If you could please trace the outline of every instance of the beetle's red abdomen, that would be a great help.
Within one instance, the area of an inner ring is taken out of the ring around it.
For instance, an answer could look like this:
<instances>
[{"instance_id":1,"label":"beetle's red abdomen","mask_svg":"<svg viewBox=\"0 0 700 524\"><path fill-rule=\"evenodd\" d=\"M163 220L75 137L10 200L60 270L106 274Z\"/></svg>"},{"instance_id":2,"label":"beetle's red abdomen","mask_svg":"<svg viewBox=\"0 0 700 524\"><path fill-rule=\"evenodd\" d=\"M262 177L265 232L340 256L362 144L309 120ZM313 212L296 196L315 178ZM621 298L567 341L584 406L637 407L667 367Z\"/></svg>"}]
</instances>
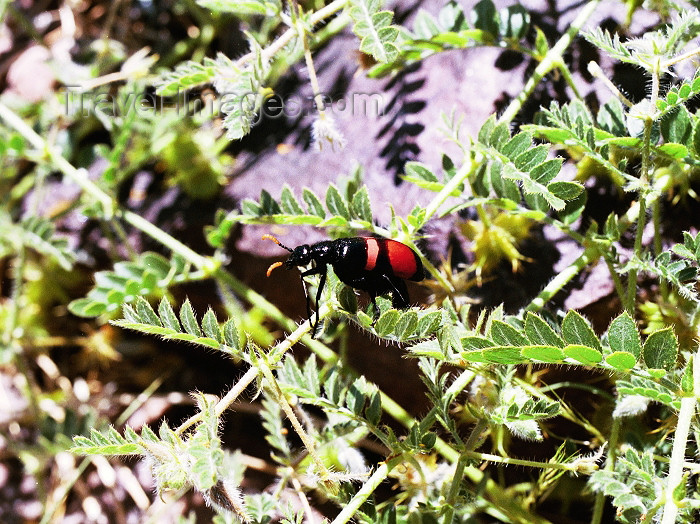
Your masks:
<instances>
[{"instance_id":1,"label":"beetle's red abdomen","mask_svg":"<svg viewBox=\"0 0 700 524\"><path fill-rule=\"evenodd\" d=\"M394 275L404 279L413 279L417 277L419 260L414 252L407 246L399 242L391 240L387 240L387 252L390 266ZM422 280L422 268L421 266L420 276Z\"/></svg>"},{"instance_id":2,"label":"beetle's red abdomen","mask_svg":"<svg viewBox=\"0 0 700 524\"><path fill-rule=\"evenodd\" d=\"M397 241L389 239L379 239L372 237L367 237L363 239L366 245L366 262L364 268L367 272L375 270L399 278L419 281L423 279L423 272L422 265L417 255L407 246Z\"/></svg>"}]
</instances>

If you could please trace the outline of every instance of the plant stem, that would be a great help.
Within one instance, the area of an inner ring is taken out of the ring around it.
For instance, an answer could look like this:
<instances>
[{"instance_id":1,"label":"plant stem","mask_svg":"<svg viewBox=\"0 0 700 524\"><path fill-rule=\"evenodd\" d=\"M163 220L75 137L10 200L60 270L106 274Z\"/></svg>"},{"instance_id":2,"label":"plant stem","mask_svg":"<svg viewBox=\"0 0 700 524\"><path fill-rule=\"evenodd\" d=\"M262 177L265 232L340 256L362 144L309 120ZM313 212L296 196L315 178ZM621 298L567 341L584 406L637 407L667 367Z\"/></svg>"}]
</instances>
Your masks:
<instances>
[{"instance_id":1,"label":"plant stem","mask_svg":"<svg viewBox=\"0 0 700 524\"><path fill-rule=\"evenodd\" d=\"M660 78L660 64L658 59L651 71L651 95L648 104L648 108L649 114L646 115L644 122L644 130L642 148L642 164L640 174L640 180L643 188L649 181L649 173L651 165L651 133L654 120L654 116L650 113L656 111L656 102L658 98ZM646 190L640 190L639 197L639 201L640 209L636 226L637 228L634 246L634 256L641 258L643 246L643 234L646 221ZM637 268L632 268L629 273L628 278L628 286L627 299L625 308L630 315L634 317L636 300L637 276Z\"/></svg>"},{"instance_id":2,"label":"plant stem","mask_svg":"<svg viewBox=\"0 0 700 524\"><path fill-rule=\"evenodd\" d=\"M265 356L261 354L258 359L257 367L264 377L267 382L269 390L286 415L310 456L316 465L322 481L326 484L330 482L330 474L318 453L316 449L315 442L310 438L295 414L285 395L282 391L267 362Z\"/></svg>"},{"instance_id":3,"label":"plant stem","mask_svg":"<svg viewBox=\"0 0 700 524\"><path fill-rule=\"evenodd\" d=\"M464 162L455 174L432 200L425 209L424 223L428 222L437 212L440 207L451 195L467 178L472 171L476 164L475 160L469 160Z\"/></svg>"},{"instance_id":4,"label":"plant stem","mask_svg":"<svg viewBox=\"0 0 700 524\"><path fill-rule=\"evenodd\" d=\"M4 119L8 124L14 128L28 140L33 147L43 152L54 165L62 172L74 181L82 189L101 204L106 219L111 219L114 213L114 203L112 198L88 178L86 169L77 169L64 158L58 150L51 146L15 113L0 101L0 118Z\"/></svg>"},{"instance_id":5,"label":"plant stem","mask_svg":"<svg viewBox=\"0 0 700 524\"><path fill-rule=\"evenodd\" d=\"M612 472L613 473L617 455L617 444L621 427L621 418L613 418L610 432L610 436L607 443L608 451L605 467L605 471ZM600 524L603 516L605 501L605 494L602 492L597 492L594 505L593 515L591 519L591 524Z\"/></svg>"},{"instance_id":6,"label":"plant stem","mask_svg":"<svg viewBox=\"0 0 700 524\"><path fill-rule=\"evenodd\" d=\"M563 64L563 54L578 33L585 22L592 15L601 0L593 0L586 5L579 13L567 31L547 53L547 54L538 65L533 73L520 93L509 105L499 119L499 123L508 123L512 121L521 109L524 103L530 96L543 78L555 68Z\"/></svg>"},{"instance_id":7,"label":"plant stem","mask_svg":"<svg viewBox=\"0 0 700 524\"><path fill-rule=\"evenodd\" d=\"M679 62L692 57L696 55L700 54L700 47L696 48L666 61L661 64L662 69L666 69L674 65Z\"/></svg>"},{"instance_id":8,"label":"plant stem","mask_svg":"<svg viewBox=\"0 0 700 524\"><path fill-rule=\"evenodd\" d=\"M232 389L219 401L215 407L215 412L217 416L221 416L245 390L249 385L253 383L259 374L259 370L252 366L236 383ZM276 364L292 346L304 338L309 338L308 333L311 328L311 323L307 320L292 333L270 351L268 358L272 365ZM175 430L176 434L181 434L193 425L202 419L201 413L197 413L188 419ZM318 345L323 346L326 350L316 353L320 358L327 362L335 362L337 356L329 349L319 342ZM330 309L324 304L319 311L319 318L324 318L330 313ZM332 357L327 354L331 353Z\"/></svg>"},{"instance_id":9,"label":"plant stem","mask_svg":"<svg viewBox=\"0 0 700 524\"><path fill-rule=\"evenodd\" d=\"M544 470L547 469L555 470L576 471L576 468L570 463L544 462L511 458L510 457L472 451L465 451L463 454L471 459L481 461L486 461L499 464L523 466L536 468Z\"/></svg>"},{"instance_id":10,"label":"plant stem","mask_svg":"<svg viewBox=\"0 0 700 524\"><path fill-rule=\"evenodd\" d=\"M579 91L575 81L568 66L562 61L558 65L558 69L562 75L577 99L583 100L583 98Z\"/></svg>"},{"instance_id":11,"label":"plant stem","mask_svg":"<svg viewBox=\"0 0 700 524\"><path fill-rule=\"evenodd\" d=\"M483 205L478 203L475 207L477 214L485 229L489 229L491 226L491 221Z\"/></svg>"},{"instance_id":12,"label":"plant stem","mask_svg":"<svg viewBox=\"0 0 700 524\"><path fill-rule=\"evenodd\" d=\"M547 302L577 275L583 268L592 263L600 257L600 253L596 247L587 247L584 251L572 264L561 272L549 282L541 292L531 302L525 309L525 311L535 312L541 310Z\"/></svg>"},{"instance_id":13,"label":"plant stem","mask_svg":"<svg viewBox=\"0 0 700 524\"><path fill-rule=\"evenodd\" d=\"M660 198L656 198L652 204L652 217L654 228L654 237L653 241L654 249L654 256L659 256L663 250L661 235L661 217L661 205ZM667 302L669 297L669 288L666 279L660 277L659 282L659 288L662 299Z\"/></svg>"},{"instance_id":14,"label":"plant stem","mask_svg":"<svg viewBox=\"0 0 700 524\"><path fill-rule=\"evenodd\" d=\"M635 238L634 249L634 256L641 256L643 235L644 225L645 227L646 208L644 195L640 194L639 199L639 203L640 211L638 221L636 225L637 229ZM628 275L627 298L625 305L625 310L634 318L636 303L637 279L637 268L632 268Z\"/></svg>"},{"instance_id":15,"label":"plant stem","mask_svg":"<svg viewBox=\"0 0 700 524\"><path fill-rule=\"evenodd\" d=\"M303 491L303 487L299 481L295 476L291 476L291 482L293 487L304 509L304 512L306 516L306 522L309 524L314 524L317 523L305 492Z\"/></svg>"},{"instance_id":16,"label":"plant stem","mask_svg":"<svg viewBox=\"0 0 700 524\"><path fill-rule=\"evenodd\" d=\"M612 82L604 73L600 67L596 62L591 61L588 65L588 70L591 75L604 83L609 90L627 107L630 108L634 105Z\"/></svg>"},{"instance_id":17,"label":"plant stem","mask_svg":"<svg viewBox=\"0 0 700 524\"><path fill-rule=\"evenodd\" d=\"M332 522L332 524L344 524L351 520L358 509L362 506L381 483L386 479L391 468L387 462L383 462L363 485L362 487L344 507L343 509Z\"/></svg>"},{"instance_id":18,"label":"plant stem","mask_svg":"<svg viewBox=\"0 0 700 524\"><path fill-rule=\"evenodd\" d=\"M294 37L298 35L296 28L289 28L272 43L262 51L262 59L269 60L288 44ZM339 11L343 9L347 4L349 0L336 0L313 13L309 16L309 23L311 26L315 25ZM248 53L240 58L235 64L240 67L255 57L254 53Z\"/></svg>"},{"instance_id":19,"label":"plant stem","mask_svg":"<svg viewBox=\"0 0 700 524\"><path fill-rule=\"evenodd\" d=\"M668 473L665 485L665 502L661 524L673 524L676 520L678 506L674 492L683 481L683 467L685 460L685 454L692 420L695 414L695 407L700 395L700 352L696 352L692 360L693 388L692 394L682 397L674 438Z\"/></svg>"},{"instance_id":20,"label":"plant stem","mask_svg":"<svg viewBox=\"0 0 700 524\"><path fill-rule=\"evenodd\" d=\"M303 45L305 61L314 97L314 99L319 115L323 115L325 108L310 48L309 46L307 34L301 19L302 11L296 0L292 0L292 18L296 30Z\"/></svg>"},{"instance_id":21,"label":"plant stem","mask_svg":"<svg viewBox=\"0 0 700 524\"><path fill-rule=\"evenodd\" d=\"M447 509L444 515L443 524L452 524L454 516L454 506L457 499L467 460L469 460L466 455L461 455L455 466L455 470L453 476L450 488L446 501Z\"/></svg>"},{"instance_id":22,"label":"plant stem","mask_svg":"<svg viewBox=\"0 0 700 524\"><path fill-rule=\"evenodd\" d=\"M604 258L614 284L615 289L620 301L624 304L626 297L624 287L622 281L616 271L612 261L605 257Z\"/></svg>"},{"instance_id":23,"label":"plant stem","mask_svg":"<svg viewBox=\"0 0 700 524\"><path fill-rule=\"evenodd\" d=\"M431 201L425 209L425 215L423 220L423 224L427 223L437 212L440 207L467 178L473 169L475 162L471 159L464 162L457 172ZM449 292L454 292L454 286L442 275L426 260L422 254L418 254L426 268L440 283L443 288ZM415 232L413 228L409 226L409 234ZM414 244L410 242L411 247L415 248Z\"/></svg>"},{"instance_id":24,"label":"plant stem","mask_svg":"<svg viewBox=\"0 0 700 524\"><path fill-rule=\"evenodd\" d=\"M488 420L485 418L480 418L472 430L464 446L465 450L470 451L474 451L479 443L481 435L488 426Z\"/></svg>"},{"instance_id":25,"label":"plant stem","mask_svg":"<svg viewBox=\"0 0 700 524\"><path fill-rule=\"evenodd\" d=\"M216 404L215 409L217 416L220 416L243 392L257 377L259 373L256 368L251 367L236 383L232 389ZM202 420L202 413L198 412L180 425L175 431L176 434L183 434L189 428Z\"/></svg>"}]
</instances>

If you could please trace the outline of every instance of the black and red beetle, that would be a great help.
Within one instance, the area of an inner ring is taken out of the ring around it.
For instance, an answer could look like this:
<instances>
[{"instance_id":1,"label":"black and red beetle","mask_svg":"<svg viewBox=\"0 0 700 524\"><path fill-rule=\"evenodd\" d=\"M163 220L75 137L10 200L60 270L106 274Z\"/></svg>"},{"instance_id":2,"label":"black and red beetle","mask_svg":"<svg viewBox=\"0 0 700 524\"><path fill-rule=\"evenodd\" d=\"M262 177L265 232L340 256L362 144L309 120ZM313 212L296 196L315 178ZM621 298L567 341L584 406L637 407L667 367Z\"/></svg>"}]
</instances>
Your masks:
<instances>
[{"instance_id":1,"label":"black and red beetle","mask_svg":"<svg viewBox=\"0 0 700 524\"><path fill-rule=\"evenodd\" d=\"M408 291L404 280L419 281L424 280L424 271L419 256L409 247L395 240L370 237L356 237L325 241L309 245L305 244L292 249L282 244L273 236L266 234L261 238L271 240L291 253L287 261L272 263L267 272L268 277L274 269L283 265L288 269L309 264L314 261L314 267L302 272L301 277L320 274L320 280L316 296L317 312L312 334L314 337L319 324L318 304L326 282L327 266L331 265L338 279L350 287L368 292L375 309L376 314L379 310L375 300L376 296L391 293L393 308L404 309L409 307ZM308 319L311 323L311 310L309 296L304 285Z\"/></svg>"}]
</instances>

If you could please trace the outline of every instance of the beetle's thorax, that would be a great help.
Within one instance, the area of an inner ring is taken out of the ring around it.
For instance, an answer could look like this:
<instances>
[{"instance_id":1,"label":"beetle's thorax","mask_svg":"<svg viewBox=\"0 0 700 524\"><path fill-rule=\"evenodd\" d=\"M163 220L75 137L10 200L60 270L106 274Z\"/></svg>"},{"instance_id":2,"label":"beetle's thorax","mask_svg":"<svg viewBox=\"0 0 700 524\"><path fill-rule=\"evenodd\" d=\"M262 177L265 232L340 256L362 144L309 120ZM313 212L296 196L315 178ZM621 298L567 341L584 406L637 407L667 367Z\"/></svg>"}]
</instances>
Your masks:
<instances>
[{"instance_id":1,"label":"beetle's thorax","mask_svg":"<svg viewBox=\"0 0 700 524\"><path fill-rule=\"evenodd\" d=\"M307 265L313 261L323 264L332 264L337 257L337 251L334 241L324 241L311 245L304 244L295 248L285 263L285 266L290 269L297 266L303 266Z\"/></svg>"}]
</instances>

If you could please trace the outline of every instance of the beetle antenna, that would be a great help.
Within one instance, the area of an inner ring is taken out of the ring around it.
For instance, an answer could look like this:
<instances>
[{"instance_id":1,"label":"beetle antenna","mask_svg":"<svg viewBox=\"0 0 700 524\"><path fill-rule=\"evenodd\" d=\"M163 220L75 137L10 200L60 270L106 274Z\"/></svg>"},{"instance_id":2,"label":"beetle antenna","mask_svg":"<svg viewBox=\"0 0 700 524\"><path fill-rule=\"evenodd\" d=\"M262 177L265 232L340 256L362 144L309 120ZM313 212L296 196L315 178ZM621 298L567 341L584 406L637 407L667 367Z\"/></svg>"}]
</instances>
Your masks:
<instances>
[{"instance_id":1,"label":"beetle antenna","mask_svg":"<svg viewBox=\"0 0 700 524\"><path fill-rule=\"evenodd\" d=\"M263 240L270 240L274 242L279 246L290 252L293 252L293 250L286 246L281 243L278 239L273 236L269 234L264 234L262 237Z\"/></svg>"},{"instance_id":2,"label":"beetle antenna","mask_svg":"<svg viewBox=\"0 0 700 524\"><path fill-rule=\"evenodd\" d=\"M269 277L272 271L278 267L282 266L283 264L283 262L275 262L269 267L266 274L267 274L267 277Z\"/></svg>"}]
</instances>

